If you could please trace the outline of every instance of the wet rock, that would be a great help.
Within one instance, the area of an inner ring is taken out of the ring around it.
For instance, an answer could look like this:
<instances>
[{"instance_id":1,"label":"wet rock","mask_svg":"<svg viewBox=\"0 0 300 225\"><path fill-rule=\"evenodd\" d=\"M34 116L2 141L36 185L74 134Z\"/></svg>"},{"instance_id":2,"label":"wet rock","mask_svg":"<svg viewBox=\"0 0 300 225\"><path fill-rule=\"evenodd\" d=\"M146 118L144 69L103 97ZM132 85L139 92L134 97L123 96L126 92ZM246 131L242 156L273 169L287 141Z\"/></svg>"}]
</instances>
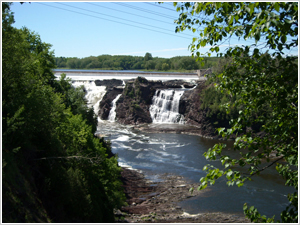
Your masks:
<instances>
[{"instance_id":1,"label":"wet rock","mask_svg":"<svg viewBox=\"0 0 300 225\"><path fill-rule=\"evenodd\" d=\"M95 80L96 87L97 86L107 86L105 87L110 88L118 86L122 86L123 82L122 80L114 79L107 79L102 80Z\"/></svg>"},{"instance_id":2,"label":"wet rock","mask_svg":"<svg viewBox=\"0 0 300 225\"><path fill-rule=\"evenodd\" d=\"M188 83L184 83L183 86L185 88L190 88L188 89L193 88L197 85L196 84Z\"/></svg>"},{"instance_id":3,"label":"wet rock","mask_svg":"<svg viewBox=\"0 0 300 225\"><path fill-rule=\"evenodd\" d=\"M154 83L150 82L146 79L141 77L139 77L132 81L128 81L122 93L122 95L118 102L119 102L116 109L116 115L118 123L127 124L136 124L151 123L152 121L149 110L149 108L152 102L152 98L155 92ZM161 85L161 82L155 82L156 85Z\"/></svg>"},{"instance_id":4,"label":"wet rock","mask_svg":"<svg viewBox=\"0 0 300 225\"><path fill-rule=\"evenodd\" d=\"M100 111L99 109L98 115L102 120L106 120L108 118L109 114L110 111L112 106L112 102L117 96L117 95L122 93L123 92L123 88L111 87L113 88L107 88L107 91L103 97L101 102L99 103L100 105L99 104Z\"/></svg>"},{"instance_id":5,"label":"wet rock","mask_svg":"<svg viewBox=\"0 0 300 225\"><path fill-rule=\"evenodd\" d=\"M177 203L189 197L191 197L202 194L205 194L205 190L200 192L199 191L195 191L193 196L189 193L189 188L197 186L199 184L192 184L187 182L183 177L167 174L161 175L162 182L158 182L156 186L151 186L151 182L147 181L144 177L144 175L135 171L124 168L122 167L121 178L127 199L129 205L121 208L120 212L116 212L117 215L122 215L124 219L120 219L116 222L126 222L135 223L139 222L143 223L147 222L164 223L215 223L223 222L230 223L242 223L249 222L249 220L245 219L243 215L234 215L217 212L218 213L201 213L193 215L191 214L185 213L181 207L177 205ZM134 204L134 199L145 198L146 200L138 204ZM160 193L155 195L156 201L151 201L152 198L148 199L144 196L151 196L155 193Z\"/></svg>"}]
</instances>

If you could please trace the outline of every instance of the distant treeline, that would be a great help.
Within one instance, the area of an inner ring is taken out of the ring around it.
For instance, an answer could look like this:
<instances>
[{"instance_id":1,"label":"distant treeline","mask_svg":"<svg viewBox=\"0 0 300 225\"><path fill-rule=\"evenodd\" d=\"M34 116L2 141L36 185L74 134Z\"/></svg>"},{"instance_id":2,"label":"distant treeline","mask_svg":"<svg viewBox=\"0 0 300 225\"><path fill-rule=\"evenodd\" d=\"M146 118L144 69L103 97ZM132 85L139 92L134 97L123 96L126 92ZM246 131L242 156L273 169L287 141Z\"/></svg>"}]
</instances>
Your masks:
<instances>
[{"instance_id":1,"label":"distant treeline","mask_svg":"<svg viewBox=\"0 0 300 225\"><path fill-rule=\"evenodd\" d=\"M164 58L152 57L151 53L146 53L144 57L140 56L123 56L119 55L115 56L108 55L92 56L83 58L69 57L56 57L55 59L57 68L82 69L95 69L118 70L156 70L160 71L179 70L192 70L203 69L213 67L217 65L220 58L216 57L208 57L203 59L204 65L201 66L201 62L196 62L195 58L188 56L178 56L171 58Z\"/></svg>"}]
</instances>

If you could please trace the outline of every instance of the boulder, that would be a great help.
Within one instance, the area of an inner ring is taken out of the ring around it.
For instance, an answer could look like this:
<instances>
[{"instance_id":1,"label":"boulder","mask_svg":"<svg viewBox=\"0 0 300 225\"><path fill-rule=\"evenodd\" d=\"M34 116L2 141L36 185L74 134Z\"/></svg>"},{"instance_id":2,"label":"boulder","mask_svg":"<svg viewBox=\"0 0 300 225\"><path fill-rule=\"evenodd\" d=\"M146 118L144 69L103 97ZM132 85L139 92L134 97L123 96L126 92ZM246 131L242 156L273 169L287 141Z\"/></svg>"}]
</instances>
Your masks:
<instances>
[{"instance_id":1,"label":"boulder","mask_svg":"<svg viewBox=\"0 0 300 225\"><path fill-rule=\"evenodd\" d=\"M108 88L116 87L117 86L121 86L123 85L123 81L122 80L114 79L107 79L109 80L103 79L105 80L95 80L96 87L97 86L106 86Z\"/></svg>"},{"instance_id":2,"label":"boulder","mask_svg":"<svg viewBox=\"0 0 300 225\"><path fill-rule=\"evenodd\" d=\"M134 80L128 81L117 104L116 112L117 122L124 124L136 124L151 123L152 121L150 115L149 108L152 102L152 98L156 90L153 86L160 86L161 82L150 82L146 79L142 77L139 77Z\"/></svg>"}]
</instances>

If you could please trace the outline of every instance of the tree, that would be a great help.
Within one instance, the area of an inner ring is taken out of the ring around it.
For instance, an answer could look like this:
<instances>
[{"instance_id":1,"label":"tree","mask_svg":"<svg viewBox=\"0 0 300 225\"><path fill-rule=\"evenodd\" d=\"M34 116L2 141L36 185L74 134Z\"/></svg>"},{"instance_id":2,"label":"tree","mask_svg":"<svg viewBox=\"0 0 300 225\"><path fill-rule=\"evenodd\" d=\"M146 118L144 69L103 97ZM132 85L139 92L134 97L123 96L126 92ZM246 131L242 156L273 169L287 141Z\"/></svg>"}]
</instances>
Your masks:
<instances>
[{"instance_id":1,"label":"tree","mask_svg":"<svg viewBox=\"0 0 300 225\"><path fill-rule=\"evenodd\" d=\"M160 62L156 63L155 68L157 70L162 70L162 62L158 61Z\"/></svg>"},{"instance_id":2,"label":"tree","mask_svg":"<svg viewBox=\"0 0 300 225\"><path fill-rule=\"evenodd\" d=\"M55 65L54 55L50 50L50 45L42 42L39 36L26 28L18 29L11 26L14 21L13 15L10 11L10 3L2 2L2 63L3 67L2 76L3 80L2 87L2 172L3 204L2 217L4 222L61 222L114 222L114 216L113 209L119 207L124 203L125 195L121 187L120 172L116 158L111 151L110 144L103 139L99 139L94 136L95 126L95 119L93 111L87 108L83 89L72 89L70 81L63 76L60 81L56 81L52 71Z\"/></svg>"},{"instance_id":3,"label":"tree","mask_svg":"<svg viewBox=\"0 0 300 225\"><path fill-rule=\"evenodd\" d=\"M144 66L147 70L150 70L155 69L155 65L156 65L154 60L150 60L146 62Z\"/></svg>"},{"instance_id":4,"label":"tree","mask_svg":"<svg viewBox=\"0 0 300 225\"><path fill-rule=\"evenodd\" d=\"M179 68L189 70L198 69L198 66L194 58L190 57L182 57L180 61L179 62Z\"/></svg>"},{"instance_id":5,"label":"tree","mask_svg":"<svg viewBox=\"0 0 300 225\"><path fill-rule=\"evenodd\" d=\"M147 52L144 57L144 62L146 62L153 59L152 54Z\"/></svg>"},{"instance_id":6,"label":"tree","mask_svg":"<svg viewBox=\"0 0 300 225\"><path fill-rule=\"evenodd\" d=\"M169 68L169 64L165 63L163 63L162 66L162 70L167 71Z\"/></svg>"},{"instance_id":7,"label":"tree","mask_svg":"<svg viewBox=\"0 0 300 225\"><path fill-rule=\"evenodd\" d=\"M77 69L81 68L81 60L77 58L72 58L68 60L66 64L67 64L67 67L73 69Z\"/></svg>"},{"instance_id":8,"label":"tree","mask_svg":"<svg viewBox=\"0 0 300 225\"><path fill-rule=\"evenodd\" d=\"M176 31L178 32L188 29L195 33L199 31L199 38L195 37L189 48L194 56L201 61L203 55L210 55L215 52L219 56L223 55L220 51L220 46L224 40L235 35L240 39L253 39L257 42L252 45L235 46L227 48L225 52L225 58L231 57L230 63L226 65L222 72L212 74L211 78L215 80L215 88L225 94L238 97L235 103L236 107L241 107L238 118L231 121L231 129L219 128L219 134L226 138L233 134L237 135L232 149L241 153L241 158L232 158L222 154L225 144L216 145L205 153L205 157L210 160L218 158L224 166L223 170L209 165L205 166L204 170L208 171L207 175L200 179L201 184L198 189L203 189L220 177L225 176L228 180L227 184L241 186L254 175L261 173L275 163L277 171L286 181L286 185L295 187L295 192L288 195L289 205L281 214L281 222L298 222L298 216L298 89L298 72L297 57L285 55L284 51L298 46L298 2L264 2L246 3L242 2L236 3L225 2L205 3L193 3L189 2L180 4L174 3L180 13L177 23ZM268 218L259 214L253 206L249 208L246 203L243 208L246 216L254 222L273 222L275 218ZM255 123L260 124L259 130L265 134L259 137L252 129L245 129ZM242 174L233 167L237 165L248 168L248 175ZM201 48L210 45L209 50L206 54L200 53ZM270 163L262 168L261 163L265 160ZM266 43L262 45L257 44L262 39ZM196 26L201 28L204 26L202 30L197 31ZM241 151L247 149L246 154ZM229 108L228 104L223 107ZM267 107L270 110L264 111Z\"/></svg>"}]
</instances>

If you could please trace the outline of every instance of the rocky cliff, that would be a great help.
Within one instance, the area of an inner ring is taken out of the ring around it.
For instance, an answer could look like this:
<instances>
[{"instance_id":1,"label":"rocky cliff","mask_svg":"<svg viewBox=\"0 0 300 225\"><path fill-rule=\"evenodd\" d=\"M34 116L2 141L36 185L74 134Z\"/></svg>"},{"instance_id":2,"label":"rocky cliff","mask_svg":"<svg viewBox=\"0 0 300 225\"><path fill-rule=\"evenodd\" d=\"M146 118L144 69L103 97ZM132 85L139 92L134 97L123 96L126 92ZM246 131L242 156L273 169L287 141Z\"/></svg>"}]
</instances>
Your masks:
<instances>
[{"instance_id":1,"label":"rocky cliff","mask_svg":"<svg viewBox=\"0 0 300 225\"><path fill-rule=\"evenodd\" d=\"M191 90L187 90L183 95L180 100L180 102L179 113L184 115L186 123L187 124L195 126L199 128L199 133L200 131L202 135L206 136L210 136L215 135L215 128L210 120L206 115L206 111L205 109L201 109L201 92L205 90L207 86L204 81L198 81L197 83L197 87Z\"/></svg>"},{"instance_id":2,"label":"rocky cliff","mask_svg":"<svg viewBox=\"0 0 300 225\"><path fill-rule=\"evenodd\" d=\"M122 95L117 103L116 113L117 121L123 124L136 124L151 123L152 121L151 116L150 118L149 108L152 102L152 98L157 88L161 88L163 86L162 82L148 81L146 78L139 77L134 80L131 80L127 82L125 87L122 93Z\"/></svg>"},{"instance_id":3,"label":"rocky cliff","mask_svg":"<svg viewBox=\"0 0 300 225\"><path fill-rule=\"evenodd\" d=\"M116 120L118 123L136 125L147 124L152 123L152 121L149 110L150 106L151 106L153 97L157 89L167 89L186 88L186 89L180 100L179 111L180 114L184 115L186 124L194 126L199 130L199 134L206 136L211 136L215 135L215 129L212 123L206 115L206 111L201 109L201 99L200 94L207 86L204 81L198 81L195 83L191 83L179 80L163 82L159 81L149 81L142 77L138 77L138 78L127 81L125 88L116 87L113 85L118 85L121 83L116 81L110 82L107 91L100 104L100 108L99 115L101 119L107 119L112 106L112 102L118 94L122 94L116 104Z\"/></svg>"},{"instance_id":4,"label":"rocky cliff","mask_svg":"<svg viewBox=\"0 0 300 225\"><path fill-rule=\"evenodd\" d=\"M107 88L111 88L119 86L122 86L123 85L123 81L122 80L114 79L105 79L103 80L95 80L96 87L97 86L106 86Z\"/></svg>"}]
</instances>

